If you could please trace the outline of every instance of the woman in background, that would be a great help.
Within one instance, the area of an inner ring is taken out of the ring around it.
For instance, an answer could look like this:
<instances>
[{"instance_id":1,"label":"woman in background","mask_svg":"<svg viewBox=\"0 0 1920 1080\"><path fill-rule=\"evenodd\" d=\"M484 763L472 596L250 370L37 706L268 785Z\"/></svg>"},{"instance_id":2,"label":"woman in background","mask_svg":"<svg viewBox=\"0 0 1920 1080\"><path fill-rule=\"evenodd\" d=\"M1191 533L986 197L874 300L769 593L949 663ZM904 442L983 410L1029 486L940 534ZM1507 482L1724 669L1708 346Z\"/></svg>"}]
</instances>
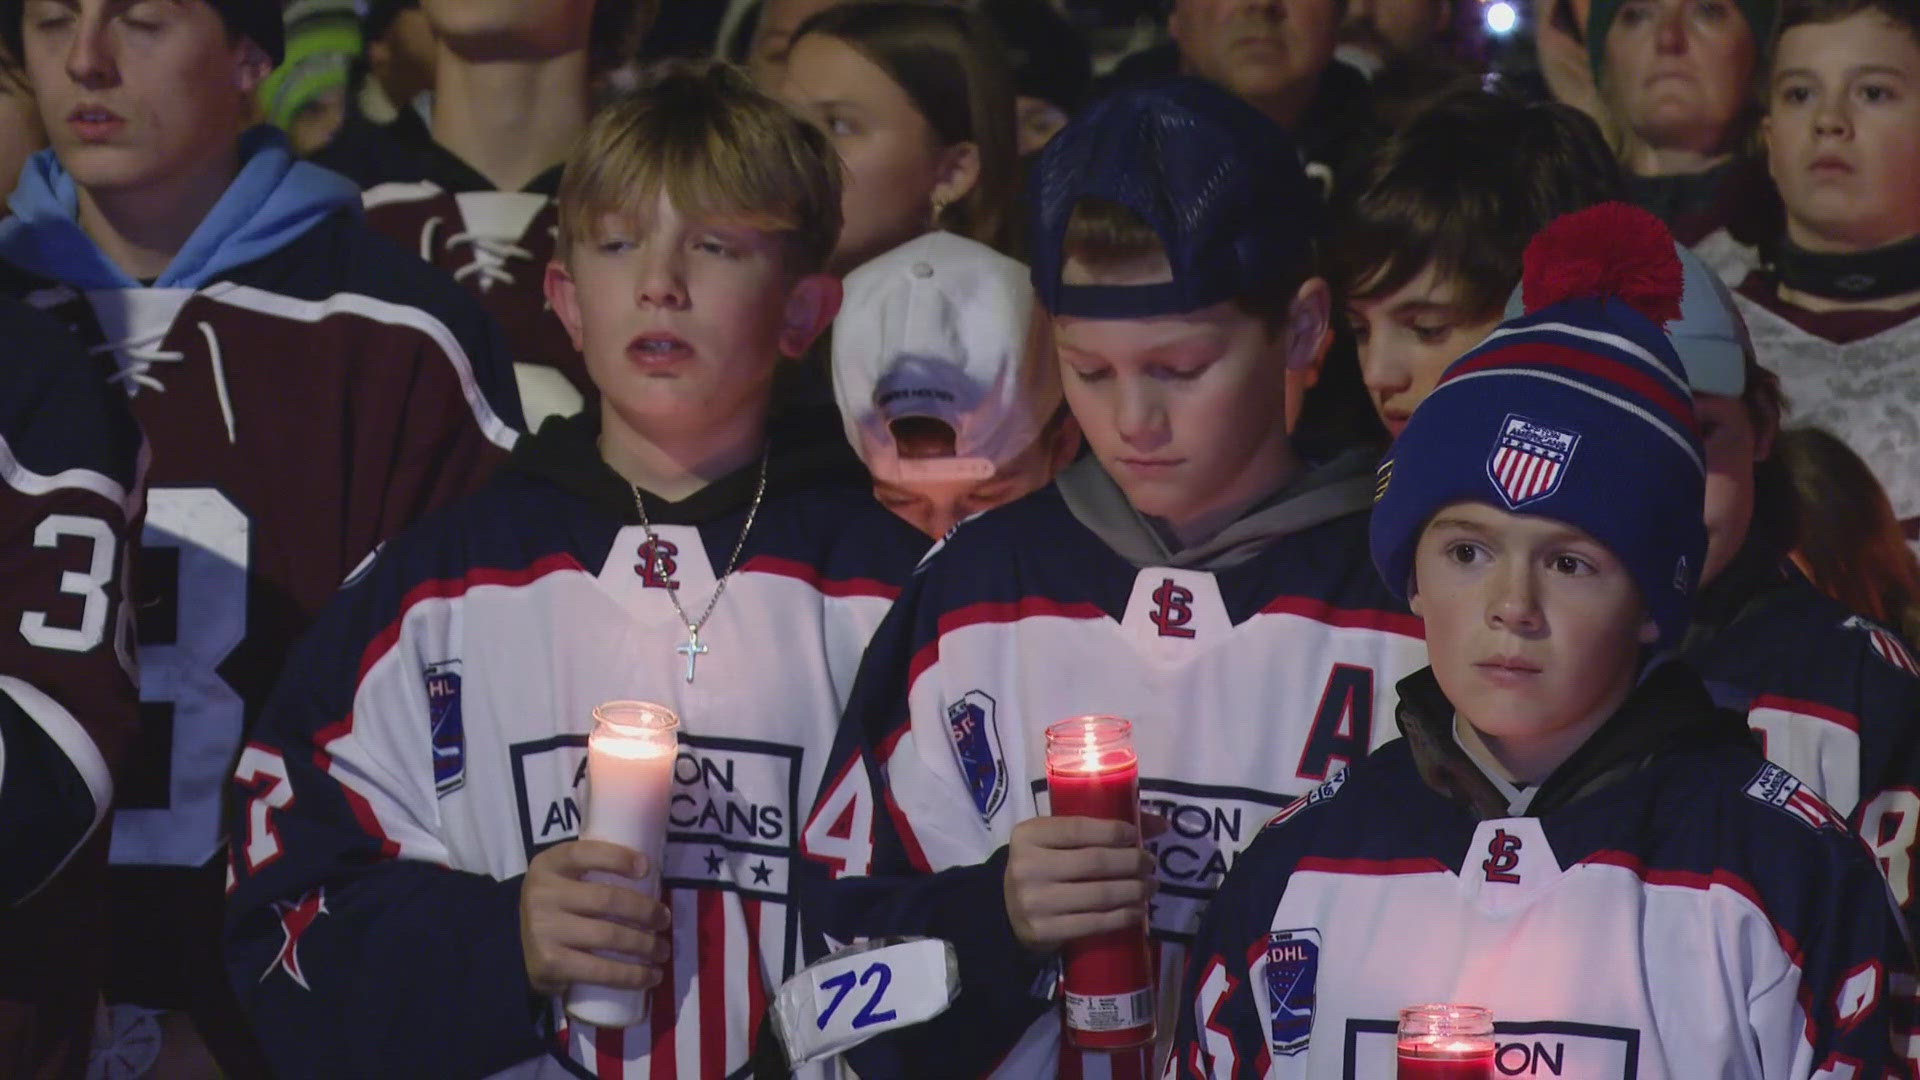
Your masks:
<instances>
[{"instance_id":1,"label":"woman in background","mask_svg":"<svg viewBox=\"0 0 1920 1080\"><path fill-rule=\"evenodd\" d=\"M1019 175L1016 149L1014 95L1002 48L981 19L962 8L892 0L838 5L807 19L793 39L781 94L830 136L845 165L844 226L829 268L839 275L929 230L944 229L1019 256L1016 204Z\"/></svg>"},{"instance_id":2,"label":"woman in background","mask_svg":"<svg viewBox=\"0 0 1920 1080\"><path fill-rule=\"evenodd\" d=\"M1662 218L1682 243L1691 245L1746 211L1732 205L1750 171L1761 186L1757 167L1743 170L1761 110L1753 84L1761 53L1775 19L1773 0L1593 0L1587 22L1586 44L1599 95L1628 181L1630 199Z\"/></svg>"}]
</instances>

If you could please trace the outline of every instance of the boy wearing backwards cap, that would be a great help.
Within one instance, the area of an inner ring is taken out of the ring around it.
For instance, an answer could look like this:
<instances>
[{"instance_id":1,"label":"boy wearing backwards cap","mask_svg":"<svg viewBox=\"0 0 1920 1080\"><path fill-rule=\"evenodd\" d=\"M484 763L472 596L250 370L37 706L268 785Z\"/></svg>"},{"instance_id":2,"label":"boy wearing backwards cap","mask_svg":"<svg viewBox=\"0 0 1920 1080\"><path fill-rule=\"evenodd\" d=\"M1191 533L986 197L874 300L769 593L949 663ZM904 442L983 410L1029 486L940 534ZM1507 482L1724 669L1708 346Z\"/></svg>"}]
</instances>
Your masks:
<instances>
[{"instance_id":1,"label":"boy wearing backwards cap","mask_svg":"<svg viewBox=\"0 0 1920 1080\"><path fill-rule=\"evenodd\" d=\"M1045 313L1035 305L1027 267L977 242L945 232L932 232L890 251L848 275L833 339L833 380L847 436L875 479L875 495L883 505L938 540L964 518L1018 498L1042 486L1071 461L1080 446L1079 429L1065 410Z\"/></svg>"},{"instance_id":2,"label":"boy wearing backwards cap","mask_svg":"<svg viewBox=\"0 0 1920 1080\"><path fill-rule=\"evenodd\" d=\"M19 57L53 145L29 161L0 230L0 292L25 298L74 330L109 379L125 392L154 452L137 590L144 734L128 755L113 822L115 967L108 1000L190 1012L227 1073L261 1072L218 960L225 865L221 808L246 727L262 704L289 646L359 560L415 517L470 490L505 457L521 418L505 348L477 304L446 280L365 228L351 183L294 158L280 132L252 123L255 90L282 56L281 8L261 0L0 0L0 34ZM119 1011L114 1039L137 1049L157 1044L150 1012Z\"/></svg>"},{"instance_id":3,"label":"boy wearing backwards cap","mask_svg":"<svg viewBox=\"0 0 1920 1080\"><path fill-rule=\"evenodd\" d=\"M1045 489L961 525L903 595L867 652L822 794L804 833L814 925L833 938L928 933L958 944L962 994L950 1013L894 1041L868 1043L852 1060L862 1074L1136 1075L1151 1067L1141 1056L1078 1055L1062 1063L1049 964L1064 941L1150 920L1164 990L1171 990L1197 916L1256 824L1389 736L1384 685L1417 668L1423 655L1415 626L1360 556L1373 480L1368 458L1302 461L1285 436L1286 374L1311 362L1328 326L1328 292L1310 268L1318 199L1287 136L1249 105L1213 84L1188 78L1129 89L1092 106L1043 149L1035 174L1033 283L1056 335L1066 399L1093 449ZM1061 718L1102 711L1132 720L1145 807L1173 824L1148 852L1129 825L1046 815L1042 729Z\"/></svg>"},{"instance_id":4,"label":"boy wearing backwards cap","mask_svg":"<svg viewBox=\"0 0 1920 1080\"><path fill-rule=\"evenodd\" d=\"M1609 203L1556 221L1527 251L1526 315L1509 321L1452 367L1384 460L1370 535L1376 564L1425 621L1432 666L1399 684L1400 739L1288 808L1262 832L1208 909L1187 975L1175 1057L1186 1074L1205 1077L1386 1076L1394 1068L1396 1015L1403 1006L1444 1001L1490 1008L1503 1072L1543 1051L1565 1076L1777 1077L1906 1075L1891 1038L1913 970L1903 930L1871 859L1824 801L1757 752L1737 714L1716 709L1695 675L1666 659L1685 630L1706 542L1698 514L1705 470L1683 371L1660 325L1678 314L1681 275L1668 233L1645 211Z\"/></svg>"}]
</instances>

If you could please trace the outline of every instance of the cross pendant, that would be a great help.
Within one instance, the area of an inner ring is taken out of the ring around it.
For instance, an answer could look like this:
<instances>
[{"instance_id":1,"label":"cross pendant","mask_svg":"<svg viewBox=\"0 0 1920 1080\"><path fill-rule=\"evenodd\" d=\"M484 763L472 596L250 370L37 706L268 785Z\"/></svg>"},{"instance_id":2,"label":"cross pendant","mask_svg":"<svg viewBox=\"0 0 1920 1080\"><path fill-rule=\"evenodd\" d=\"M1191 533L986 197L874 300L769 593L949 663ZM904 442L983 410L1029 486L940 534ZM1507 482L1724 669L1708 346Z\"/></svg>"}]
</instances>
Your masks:
<instances>
[{"instance_id":1,"label":"cross pendant","mask_svg":"<svg viewBox=\"0 0 1920 1080\"><path fill-rule=\"evenodd\" d=\"M690 684L694 681L696 664L699 656L710 651L708 647L699 641L697 630L690 630L688 641L677 646L674 651L687 657L686 682Z\"/></svg>"}]
</instances>

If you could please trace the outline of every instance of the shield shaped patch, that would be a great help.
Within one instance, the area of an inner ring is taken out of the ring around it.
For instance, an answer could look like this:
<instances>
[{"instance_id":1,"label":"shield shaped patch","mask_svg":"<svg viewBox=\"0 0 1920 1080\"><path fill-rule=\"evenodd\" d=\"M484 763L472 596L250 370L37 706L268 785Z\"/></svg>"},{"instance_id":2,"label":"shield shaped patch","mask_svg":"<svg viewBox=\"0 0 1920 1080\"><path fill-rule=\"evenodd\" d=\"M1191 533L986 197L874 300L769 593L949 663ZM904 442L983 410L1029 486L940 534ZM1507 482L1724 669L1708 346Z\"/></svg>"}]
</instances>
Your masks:
<instances>
[{"instance_id":1,"label":"shield shaped patch","mask_svg":"<svg viewBox=\"0 0 1920 1080\"><path fill-rule=\"evenodd\" d=\"M1559 488L1580 438L1579 434L1550 427L1514 414L1508 414L1502 422L1499 435L1487 462L1487 474L1501 494L1510 510L1551 495Z\"/></svg>"},{"instance_id":2,"label":"shield shaped patch","mask_svg":"<svg viewBox=\"0 0 1920 1080\"><path fill-rule=\"evenodd\" d=\"M1268 932L1265 977L1272 1053L1276 1056L1292 1056L1307 1047L1312 1028L1320 944L1319 932L1312 928Z\"/></svg>"},{"instance_id":3,"label":"shield shaped patch","mask_svg":"<svg viewBox=\"0 0 1920 1080\"><path fill-rule=\"evenodd\" d=\"M464 784L464 736L461 703L461 660L456 659L429 664L423 672L429 712L436 792L443 796Z\"/></svg>"},{"instance_id":4,"label":"shield shaped patch","mask_svg":"<svg viewBox=\"0 0 1920 1080\"><path fill-rule=\"evenodd\" d=\"M995 700L984 692L972 689L948 706L946 715L948 732L961 770L982 819L990 820L1004 802L1006 787L1004 760L997 730Z\"/></svg>"}]
</instances>

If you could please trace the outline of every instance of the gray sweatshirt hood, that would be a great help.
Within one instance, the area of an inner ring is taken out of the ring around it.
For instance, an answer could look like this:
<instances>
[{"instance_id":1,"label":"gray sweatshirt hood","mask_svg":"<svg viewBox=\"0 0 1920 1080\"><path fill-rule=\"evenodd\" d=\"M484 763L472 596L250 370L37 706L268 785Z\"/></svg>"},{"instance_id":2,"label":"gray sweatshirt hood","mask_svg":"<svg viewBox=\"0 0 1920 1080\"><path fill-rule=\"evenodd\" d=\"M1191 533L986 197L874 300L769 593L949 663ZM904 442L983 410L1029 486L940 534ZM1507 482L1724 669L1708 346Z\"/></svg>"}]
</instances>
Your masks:
<instances>
[{"instance_id":1,"label":"gray sweatshirt hood","mask_svg":"<svg viewBox=\"0 0 1920 1080\"><path fill-rule=\"evenodd\" d=\"M1375 453L1356 449L1305 471L1290 484L1250 507L1247 512L1210 538L1186 548L1174 549L1171 532L1134 508L1094 455L1088 454L1062 472L1055 482L1073 516L1136 567L1159 566L1216 571L1245 563L1274 540L1368 508L1373 498Z\"/></svg>"}]
</instances>

